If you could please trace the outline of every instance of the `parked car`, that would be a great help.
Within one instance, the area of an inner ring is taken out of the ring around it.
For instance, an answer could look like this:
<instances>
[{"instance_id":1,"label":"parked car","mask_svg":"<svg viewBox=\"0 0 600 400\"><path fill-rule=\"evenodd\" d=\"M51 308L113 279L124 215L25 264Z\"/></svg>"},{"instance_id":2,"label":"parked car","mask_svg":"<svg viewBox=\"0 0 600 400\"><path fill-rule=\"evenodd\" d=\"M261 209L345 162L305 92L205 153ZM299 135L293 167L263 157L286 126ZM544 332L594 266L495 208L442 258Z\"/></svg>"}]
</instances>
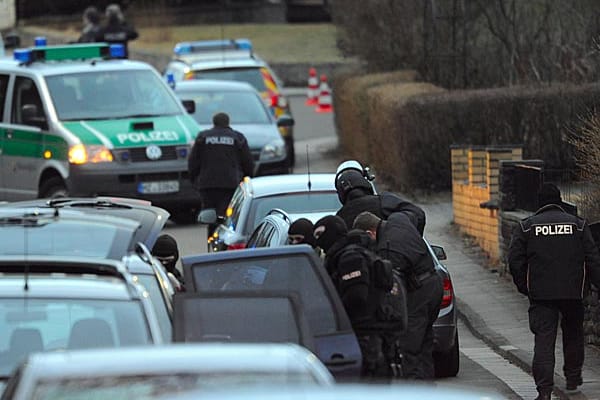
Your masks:
<instances>
[{"instance_id":1,"label":"parked car","mask_svg":"<svg viewBox=\"0 0 600 400\"><path fill-rule=\"evenodd\" d=\"M276 119L263 103L258 92L249 84L244 82L205 80L176 82L174 89L176 94L184 103L188 107L193 103L193 107L188 109L202 130L212 128L212 116L218 112L224 112L229 115L232 127L245 135L253 157L255 166L254 175L286 174L293 165L289 154L286 150L286 145L279 132L280 128L292 126L294 122L290 115L284 114Z\"/></svg>"},{"instance_id":2,"label":"parked car","mask_svg":"<svg viewBox=\"0 0 600 400\"><path fill-rule=\"evenodd\" d=\"M6 380L17 364L29 354L35 352L74 349L116 347L136 345L162 344L164 340L154 309L145 289L134 281L121 261L68 255L57 256L39 253L40 246L27 242L26 248L33 251L9 254L4 245L6 237L1 240L3 252L0 256L0 344L0 380ZM21 220L0 218L0 232L5 231L5 225L25 225L29 231L43 230L44 222L39 219L25 219ZM64 246L66 245L46 239L45 246ZM101 222L91 220L89 226L97 226ZM33 231L29 239L34 240L38 238ZM110 235L110 228L100 233ZM21 232L21 236L29 236L28 232Z\"/></svg>"},{"instance_id":3,"label":"parked car","mask_svg":"<svg viewBox=\"0 0 600 400\"><path fill-rule=\"evenodd\" d=\"M290 105L282 91L283 87L282 82L268 64L255 53L251 42L247 39L229 39L227 40L213 40L182 42L175 45L172 59L165 69L165 78L175 81L203 79L239 81L249 83L259 92L262 99L274 117L279 118L286 115L292 117ZM293 125L280 127L280 133L285 142L290 165L293 166L295 161L294 146Z\"/></svg>"},{"instance_id":4,"label":"parked car","mask_svg":"<svg viewBox=\"0 0 600 400\"><path fill-rule=\"evenodd\" d=\"M313 348L316 355L328 368L337 379L355 379L360 375L361 363L361 351L345 310L331 281L312 248L306 245L251 249L186 256L182 258L187 293L175 295L174 332L175 341L237 340L250 341L258 340L279 341L293 341ZM302 319L305 319L313 344L303 338ZM290 305L285 296L298 299ZM230 310L230 314L218 311L223 309ZM216 297L219 302L209 302ZM227 303L222 300L233 299ZM294 321L291 315L297 316Z\"/></svg>"},{"instance_id":5,"label":"parked car","mask_svg":"<svg viewBox=\"0 0 600 400\"><path fill-rule=\"evenodd\" d=\"M172 297L175 291L172 280L159 262L149 252L168 219L169 213L143 200L134 199L98 197L100 198L71 198L39 199L0 204L0 217L10 218L26 216L30 223L34 223L37 219L42 227L34 232L29 231L29 240L36 240L35 244L29 243L26 250L24 232L27 228L10 225L0 225L0 238L7 246L0 246L0 255L6 252L17 255L21 251L26 252L53 255L68 255L106 258L123 261L134 280L139 281L146 288L154 306L164 337L169 341L172 335ZM58 245L48 245L54 242Z\"/></svg>"},{"instance_id":6,"label":"parked car","mask_svg":"<svg viewBox=\"0 0 600 400\"><path fill-rule=\"evenodd\" d=\"M336 174L322 173L320 174L294 174L249 178L240 183L233 195L225 216L217 216L213 210L204 210L198 215L199 222L207 224L218 224L214 232L209 232L208 239L208 250L212 252L245 248L249 236L268 212L274 208L281 208L292 214L302 214L311 213L315 218L330 214L341 207L334 185Z\"/></svg>"},{"instance_id":7,"label":"parked car","mask_svg":"<svg viewBox=\"0 0 600 400\"><path fill-rule=\"evenodd\" d=\"M8 382L5 397L15 400L35 399L80 398L152 399L168 395L176 395L190 391L261 386L269 384L280 387L288 385L311 384L328 386L334 383L333 377L318 359L306 349L292 344L253 344L206 343L202 344L180 344L165 346L93 350L80 350L32 354L19 367Z\"/></svg>"},{"instance_id":8,"label":"parked car","mask_svg":"<svg viewBox=\"0 0 600 400\"><path fill-rule=\"evenodd\" d=\"M451 277L447 269L440 261L447 259L443 247L431 245L425 240L434 261L437 272L442 279L444 292L438 317L433 326L434 336L434 364L436 377L446 377L455 376L459 373L460 361L459 341L457 327L457 310ZM258 225L248 239L246 248L277 247L288 244L288 237L287 233L290 225L295 219L301 217L310 218L311 214L299 215L288 215L284 210L276 209L270 211ZM337 210L331 210L331 215Z\"/></svg>"}]
</instances>

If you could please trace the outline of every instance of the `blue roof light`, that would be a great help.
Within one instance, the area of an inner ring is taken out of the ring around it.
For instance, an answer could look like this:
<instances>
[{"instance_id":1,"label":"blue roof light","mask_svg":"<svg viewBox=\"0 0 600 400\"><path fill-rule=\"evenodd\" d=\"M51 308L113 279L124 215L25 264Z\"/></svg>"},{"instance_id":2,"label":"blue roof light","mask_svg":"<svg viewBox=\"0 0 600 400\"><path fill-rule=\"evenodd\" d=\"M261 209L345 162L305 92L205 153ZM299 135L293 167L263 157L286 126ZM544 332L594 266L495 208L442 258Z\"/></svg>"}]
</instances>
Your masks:
<instances>
[{"instance_id":1,"label":"blue roof light","mask_svg":"<svg viewBox=\"0 0 600 400\"><path fill-rule=\"evenodd\" d=\"M245 37L240 39L214 40L207 40L188 42L181 42L176 44L174 48L174 53L177 55L182 55L200 52L234 50L247 50L252 52L253 48L251 41Z\"/></svg>"},{"instance_id":2,"label":"blue roof light","mask_svg":"<svg viewBox=\"0 0 600 400\"><path fill-rule=\"evenodd\" d=\"M171 72L167 72L166 75L166 80L170 87L174 89L176 84L174 74Z\"/></svg>"},{"instance_id":3,"label":"blue roof light","mask_svg":"<svg viewBox=\"0 0 600 400\"><path fill-rule=\"evenodd\" d=\"M23 63L27 63L31 61L31 57L32 53L30 49L15 49L13 53L13 56L15 60L20 62Z\"/></svg>"},{"instance_id":4,"label":"blue roof light","mask_svg":"<svg viewBox=\"0 0 600 400\"><path fill-rule=\"evenodd\" d=\"M34 46L38 47L39 46L45 46L47 45L47 41L46 37L40 36L34 38Z\"/></svg>"},{"instance_id":5,"label":"blue roof light","mask_svg":"<svg viewBox=\"0 0 600 400\"><path fill-rule=\"evenodd\" d=\"M109 49L109 53L111 58L125 58L125 48L123 44L111 44Z\"/></svg>"}]
</instances>

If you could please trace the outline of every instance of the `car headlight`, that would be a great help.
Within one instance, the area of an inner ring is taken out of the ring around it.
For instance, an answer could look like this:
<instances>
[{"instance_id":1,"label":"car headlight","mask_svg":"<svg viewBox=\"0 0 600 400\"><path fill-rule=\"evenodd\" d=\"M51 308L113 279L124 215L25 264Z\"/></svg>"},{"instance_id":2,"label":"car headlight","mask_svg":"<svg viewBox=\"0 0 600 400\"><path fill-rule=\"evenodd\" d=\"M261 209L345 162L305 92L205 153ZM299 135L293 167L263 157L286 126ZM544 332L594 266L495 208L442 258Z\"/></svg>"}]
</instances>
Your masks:
<instances>
[{"instance_id":1,"label":"car headlight","mask_svg":"<svg viewBox=\"0 0 600 400\"><path fill-rule=\"evenodd\" d=\"M275 141L277 142L272 142L264 146L261 152L260 157L260 161L270 160L274 159L281 158L285 155L285 144L281 141Z\"/></svg>"},{"instance_id":2,"label":"car headlight","mask_svg":"<svg viewBox=\"0 0 600 400\"><path fill-rule=\"evenodd\" d=\"M89 162L94 163L107 162L111 162L114 160L113 155L107 147L100 145L89 145L77 144L70 147L68 153L68 159L71 164L84 164Z\"/></svg>"}]
</instances>

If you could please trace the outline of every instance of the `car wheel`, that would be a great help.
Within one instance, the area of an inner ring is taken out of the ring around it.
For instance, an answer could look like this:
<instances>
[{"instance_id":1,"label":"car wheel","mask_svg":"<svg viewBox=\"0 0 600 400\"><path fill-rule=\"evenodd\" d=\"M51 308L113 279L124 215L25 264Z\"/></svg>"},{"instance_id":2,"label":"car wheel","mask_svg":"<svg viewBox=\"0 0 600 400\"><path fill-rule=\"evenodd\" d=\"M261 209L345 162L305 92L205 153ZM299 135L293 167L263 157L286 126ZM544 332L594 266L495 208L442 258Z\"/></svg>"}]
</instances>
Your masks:
<instances>
[{"instance_id":1,"label":"car wheel","mask_svg":"<svg viewBox=\"0 0 600 400\"><path fill-rule=\"evenodd\" d=\"M457 375L459 371L460 360L459 341L458 337L458 333L456 333L456 337L454 342L454 346L447 352L433 352L435 375L436 378L453 377Z\"/></svg>"},{"instance_id":2,"label":"car wheel","mask_svg":"<svg viewBox=\"0 0 600 400\"><path fill-rule=\"evenodd\" d=\"M66 186L63 180L59 176L55 176L48 179L41 184L39 191L39 198L51 198L68 197L68 192Z\"/></svg>"}]
</instances>

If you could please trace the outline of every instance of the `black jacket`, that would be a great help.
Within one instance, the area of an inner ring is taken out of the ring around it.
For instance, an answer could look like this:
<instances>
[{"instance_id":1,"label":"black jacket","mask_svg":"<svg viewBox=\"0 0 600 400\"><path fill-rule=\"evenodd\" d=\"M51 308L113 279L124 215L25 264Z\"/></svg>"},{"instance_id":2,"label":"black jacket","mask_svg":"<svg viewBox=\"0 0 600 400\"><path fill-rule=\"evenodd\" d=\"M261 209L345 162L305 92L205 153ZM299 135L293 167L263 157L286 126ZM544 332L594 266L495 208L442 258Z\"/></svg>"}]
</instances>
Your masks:
<instances>
[{"instance_id":1,"label":"black jacket","mask_svg":"<svg viewBox=\"0 0 600 400\"><path fill-rule=\"evenodd\" d=\"M534 300L575 299L582 299L585 279L587 275L596 286L600 285L600 255L594 241L589 227L583 219L565 212L559 205L551 204L541 208L532 216L523 220L514 228L508 255L509 268L518 291Z\"/></svg>"},{"instance_id":2,"label":"black jacket","mask_svg":"<svg viewBox=\"0 0 600 400\"><path fill-rule=\"evenodd\" d=\"M235 189L244 176L252 176L253 168L253 159L245 136L229 127L225 128L216 127L199 133L192 148L188 161L189 177L197 190L214 188L229 189Z\"/></svg>"},{"instance_id":3,"label":"black jacket","mask_svg":"<svg viewBox=\"0 0 600 400\"><path fill-rule=\"evenodd\" d=\"M368 211L378 216L379 218L386 219L394 212L402 212L407 214L411 219L417 228L421 235L423 235L426 219L425 213L421 208L391 192L384 192L378 195L362 194L358 188L349 193L345 204L340 208L336 214L343 219L348 227L351 228L355 219L361 212Z\"/></svg>"},{"instance_id":4,"label":"black jacket","mask_svg":"<svg viewBox=\"0 0 600 400\"><path fill-rule=\"evenodd\" d=\"M131 26L125 22L123 22L116 20L109 21L109 22L100 28L97 32L95 41L100 42L106 42L110 44L122 44L125 49L125 58L128 58L128 41L136 39L138 36L138 32Z\"/></svg>"},{"instance_id":5,"label":"black jacket","mask_svg":"<svg viewBox=\"0 0 600 400\"><path fill-rule=\"evenodd\" d=\"M390 215L387 220L382 220L377 230L377 242L376 253L381 256L391 261L394 268L395 269L405 275L412 274L415 276L435 271L434 262L426 244L422 236L418 231L408 214L401 212L397 212Z\"/></svg>"}]
</instances>

